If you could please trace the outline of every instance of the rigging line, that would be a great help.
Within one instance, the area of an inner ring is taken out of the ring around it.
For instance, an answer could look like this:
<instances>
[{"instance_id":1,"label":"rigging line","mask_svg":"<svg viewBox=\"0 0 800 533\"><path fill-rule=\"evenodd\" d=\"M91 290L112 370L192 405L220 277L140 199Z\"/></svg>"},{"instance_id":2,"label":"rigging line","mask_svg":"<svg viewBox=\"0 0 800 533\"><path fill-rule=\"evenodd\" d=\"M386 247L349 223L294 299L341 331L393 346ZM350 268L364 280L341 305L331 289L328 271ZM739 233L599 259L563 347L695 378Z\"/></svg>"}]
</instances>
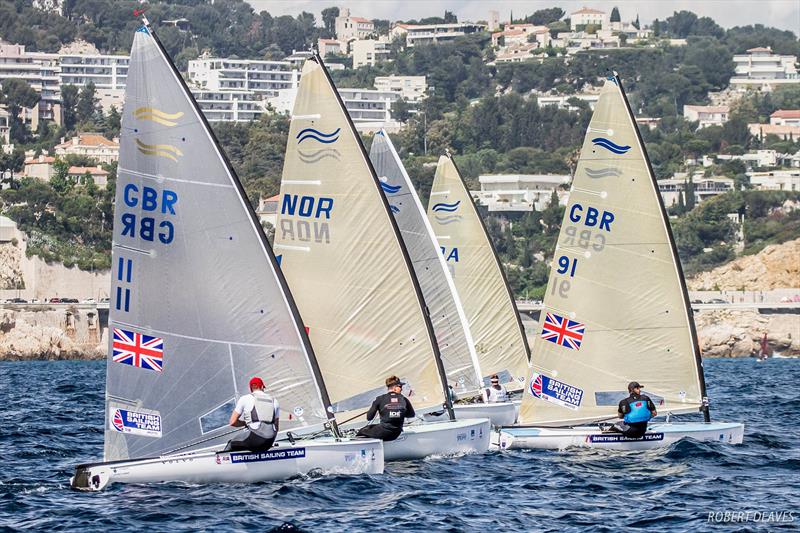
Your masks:
<instances>
[{"instance_id":1,"label":"rigging line","mask_svg":"<svg viewBox=\"0 0 800 533\"><path fill-rule=\"evenodd\" d=\"M166 181L213 187L220 188L225 188L229 189L234 188L232 185L211 183L194 180L189 180L164 176L145 173L121 167L119 167L117 172L122 172L143 178L155 180L161 182Z\"/></svg>"}]
</instances>

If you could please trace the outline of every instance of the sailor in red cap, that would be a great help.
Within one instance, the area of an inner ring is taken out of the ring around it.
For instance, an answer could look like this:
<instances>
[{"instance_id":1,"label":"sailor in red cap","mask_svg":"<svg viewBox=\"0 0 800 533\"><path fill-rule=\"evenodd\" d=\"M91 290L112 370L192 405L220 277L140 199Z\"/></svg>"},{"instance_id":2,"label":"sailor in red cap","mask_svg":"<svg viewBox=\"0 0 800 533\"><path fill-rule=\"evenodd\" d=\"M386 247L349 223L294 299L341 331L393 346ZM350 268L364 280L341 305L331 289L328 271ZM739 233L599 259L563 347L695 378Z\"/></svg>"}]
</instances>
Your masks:
<instances>
[{"instance_id":1,"label":"sailor in red cap","mask_svg":"<svg viewBox=\"0 0 800 533\"><path fill-rule=\"evenodd\" d=\"M249 386L251 393L243 396L239 399L231 415L229 425L236 427L247 427L247 433L229 441L224 451L231 451L246 450L256 452L268 451L273 444L278 432L280 411L278 401L267 394L263 380L257 376L250 379Z\"/></svg>"}]
</instances>

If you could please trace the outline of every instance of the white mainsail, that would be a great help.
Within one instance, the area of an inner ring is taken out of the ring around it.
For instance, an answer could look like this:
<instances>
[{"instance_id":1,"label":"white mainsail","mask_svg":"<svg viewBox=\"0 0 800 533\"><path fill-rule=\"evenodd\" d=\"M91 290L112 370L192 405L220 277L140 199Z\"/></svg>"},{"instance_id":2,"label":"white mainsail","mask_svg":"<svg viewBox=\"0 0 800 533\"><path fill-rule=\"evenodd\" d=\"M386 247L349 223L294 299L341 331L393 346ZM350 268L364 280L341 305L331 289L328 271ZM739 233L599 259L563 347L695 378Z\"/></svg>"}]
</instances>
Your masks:
<instances>
[{"instance_id":1,"label":"white mainsail","mask_svg":"<svg viewBox=\"0 0 800 533\"><path fill-rule=\"evenodd\" d=\"M387 133L382 130L375 134L370 151L370 157L401 233L428 308L449 383L460 398L478 395L482 387L482 377L479 363L466 317L452 279L423 206L409 177Z\"/></svg>"},{"instance_id":2,"label":"white mainsail","mask_svg":"<svg viewBox=\"0 0 800 533\"><path fill-rule=\"evenodd\" d=\"M305 63L292 117L281 186L280 207L275 236L275 252L281 256L281 266L307 327L336 412L341 421L357 409L368 407L377 394L385 392L385 377L395 374L408 382L410 400L421 410L441 408L444 396L437 345L419 293L418 285L385 198L359 138L319 57Z\"/></svg>"},{"instance_id":3,"label":"white mainsail","mask_svg":"<svg viewBox=\"0 0 800 533\"><path fill-rule=\"evenodd\" d=\"M496 373L509 391L522 389L528 370L529 350L513 297L505 279L504 273L476 207L451 157L447 155L439 159L430 196L427 214L455 284L467 318L484 378Z\"/></svg>"},{"instance_id":4,"label":"white mainsail","mask_svg":"<svg viewBox=\"0 0 800 533\"><path fill-rule=\"evenodd\" d=\"M328 418L323 386L313 362L313 353L272 252L239 183L191 95L152 32L144 25L135 34L128 73L121 131L112 252L112 298L109 314L109 350L106 386L105 460L150 457L197 444L214 445L227 439L229 417L237 397L248 392L248 379L259 374L283 407L281 430L321 426Z\"/></svg>"},{"instance_id":5,"label":"white mainsail","mask_svg":"<svg viewBox=\"0 0 800 533\"><path fill-rule=\"evenodd\" d=\"M565 425L616 417L618 401L627 395L626 385L631 381L641 382L661 414L695 411L702 409L705 391L697 344L680 266L659 192L634 120L618 77L612 75L605 83L586 134L556 248L541 320L541 332L534 343L531 374L520 411L520 425Z\"/></svg>"}]
</instances>

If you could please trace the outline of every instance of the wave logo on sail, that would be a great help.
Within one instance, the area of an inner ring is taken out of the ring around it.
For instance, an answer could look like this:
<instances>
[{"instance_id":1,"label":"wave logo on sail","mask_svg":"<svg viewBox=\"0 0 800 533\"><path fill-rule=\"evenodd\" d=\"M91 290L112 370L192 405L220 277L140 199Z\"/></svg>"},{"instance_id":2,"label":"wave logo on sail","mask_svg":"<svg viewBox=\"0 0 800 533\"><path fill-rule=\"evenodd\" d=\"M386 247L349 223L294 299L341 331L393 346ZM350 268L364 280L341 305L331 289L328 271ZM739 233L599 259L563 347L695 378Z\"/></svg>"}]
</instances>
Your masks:
<instances>
[{"instance_id":1,"label":"wave logo on sail","mask_svg":"<svg viewBox=\"0 0 800 533\"><path fill-rule=\"evenodd\" d=\"M136 119L143 120L149 120L165 126L171 127L178 124L174 121L181 118L184 114L183 112L167 113L156 108L150 107L141 107L134 110L133 114Z\"/></svg>"},{"instance_id":2,"label":"wave logo on sail","mask_svg":"<svg viewBox=\"0 0 800 533\"><path fill-rule=\"evenodd\" d=\"M619 145L608 139L603 137L597 137L592 139L592 143L597 146L599 146L619 155L624 154L629 151L631 147L627 145L623 146Z\"/></svg>"},{"instance_id":3,"label":"wave logo on sail","mask_svg":"<svg viewBox=\"0 0 800 533\"><path fill-rule=\"evenodd\" d=\"M439 224L445 225L458 222L462 220L462 215L455 214L459 208L461 202L460 200L453 203L446 203L442 202L435 204L432 208L433 212L438 213L434 217Z\"/></svg>"},{"instance_id":4,"label":"wave logo on sail","mask_svg":"<svg viewBox=\"0 0 800 533\"><path fill-rule=\"evenodd\" d=\"M460 200L450 204L442 202L436 204L432 207L432 211L437 212L456 212L460 205L461 201Z\"/></svg>"},{"instance_id":5,"label":"wave logo on sail","mask_svg":"<svg viewBox=\"0 0 800 533\"><path fill-rule=\"evenodd\" d=\"M121 409L115 409L111 419L111 428L118 432L151 437L160 438L162 434L161 416L154 413L146 413Z\"/></svg>"},{"instance_id":6,"label":"wave logo on sail","mask_svg":"<svg viewBox=\"0 0 800 533\"><path fill-rule=\"evenodd\" d=\"M337 150L332 148L321 148L323 149L307 151L298 150L298 155L304 163L311 164L329 158L339 161L341 153Z\"/></svg>"},{"instance_id":7,"label":"wave logo on sail","mask_svg":"<svg viewBox=\"0 0 800 533\"><path fill-rule=\"evenodd\" d=\"M621 171L618 169L610 167L599 169L594 169L586 168L585 172L590 178L597 179L609 177L617 177L621 175Z\"/></svg>"},{"instance_id":8,"label":"wave logo on sail","mask_svg":"<svg viewBox=\"0 0 800 533\"><path fill-rule=\"evenodd\" d=\"M532 377L530 381L529 389L533 396L542 400L562 406L570 409L577 410L581 404L584 391L579 388L559 381L539 373L533 373Z\"/></svg>"},{"instance_id":9,"label":"wave logo on sail","mask_svg":"<svg viewBox=\"0 0 800 533\"><path fill-rule=\"evenodd\" d=\"M396 206L392 204L390 204L390 210L394 213L399 213L400 211L399 207Z\"/></svg>"},{"instance_id":10,"label":"wave logo on sail","mask_svg":"<svg viewBox=\"0 0 800 533\"><path fill-rule=\"evenodd\" d=\"M151 155L168 158L176 162L178 157L182 157L184 155L181 150L174 146L166 144L148 144L142 143L138 138L136 141L138 151L145 155Z\"/></svg>"},{"instance_id":11,"label":"wave logo on sail","mask_svg":"<svg viewBox=\"0 0 800 533\"><path fill-rule=\"evenodd\" d=\"M296 137L298 144L299 144L309 139L314 140L321 143L328 144L336 142L338 140L341 129L340 127L330 133L326 133L313 128L304 128L298 133Z\"/></svg>"},{"instance_id":12,"label":"wave logo on sail","mask_svg":"<svg viewBox=\"0 0 800 533\"><path fill-rule=\"evenodd\" d=\"M394 194L400 191L402 187L401 185L394 186L388 183L381 181L380 180L380 185L383 191L387 194Z\"/></svg>"}]
</instances>

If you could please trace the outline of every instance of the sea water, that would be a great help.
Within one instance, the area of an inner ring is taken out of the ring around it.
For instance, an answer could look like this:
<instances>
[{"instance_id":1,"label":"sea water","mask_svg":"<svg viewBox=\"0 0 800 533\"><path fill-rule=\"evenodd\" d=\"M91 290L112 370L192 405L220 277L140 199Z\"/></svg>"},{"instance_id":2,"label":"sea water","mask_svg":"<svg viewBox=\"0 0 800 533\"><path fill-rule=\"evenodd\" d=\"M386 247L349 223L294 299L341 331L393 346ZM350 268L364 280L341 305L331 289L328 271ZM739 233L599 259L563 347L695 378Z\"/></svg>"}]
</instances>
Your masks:
<instances>
[{"instance_id":1,"label":"sea water","mask_svg":"<svg viewBox=\"0 0 800 533\"><path fill-rule=\"evenodd\" d=\"M299 530L316 531L504 531L567 531L639 529L682 532L689 530L797 530L800 525L800 359L771 359L758 365L754 359L706 360L705 365L713 418L720 421L743 421L746 425L743 446L682 441L666 449L638 452L615 452L591 450L492 452L482 455L387 464L385 475L307 477L258 484L216 485L159 484L138 486L117 484L100 493L82 493L69 490L69 479L76 464L101 459L103 442L103 398L105 367L104 362L0 362L0 529L64 530L239 531Z\"/></svg>"}]
</instances>

